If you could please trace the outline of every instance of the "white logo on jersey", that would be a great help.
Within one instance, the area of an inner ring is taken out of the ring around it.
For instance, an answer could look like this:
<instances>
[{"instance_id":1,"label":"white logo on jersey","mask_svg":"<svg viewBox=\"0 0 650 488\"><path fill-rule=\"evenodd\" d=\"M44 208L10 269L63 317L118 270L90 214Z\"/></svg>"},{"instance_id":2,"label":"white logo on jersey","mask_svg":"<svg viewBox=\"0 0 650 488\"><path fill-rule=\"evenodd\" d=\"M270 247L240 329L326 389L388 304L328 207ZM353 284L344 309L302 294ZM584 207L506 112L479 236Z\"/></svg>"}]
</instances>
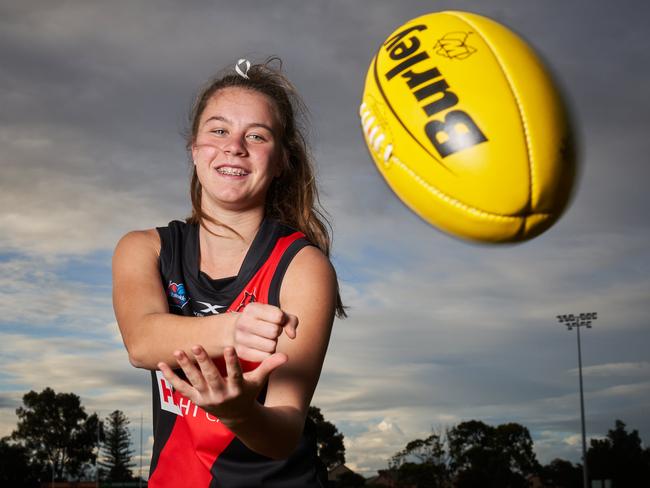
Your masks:
<instances>
[{"instance_id":1,"label":"white logo on jersey","mask_svg":"<svg viewBox=\"0 0 650 488\"><path fill-rule=\"evenodd\" d=\"M195 301L196 303L200 303L202 305L206 306L206 308L202 310L198 311L201 313L206 313L219 314L219 311L216 309L222 308L226 308L225 306L217 305L213 305L209 303L196 300Z\"/></svg>"},{"instance_id":2,"label":"white logo on jersey","mask_svg":"<svg viewBox=\"0 0 650 488\"><path fill-rule=\"evenodd\" d=\"M197 413L200 412L205 415L208 421L213 422L220 422L220 419L202 410L188 399L182 396L178 396L178 405L175 401L173 394L173 387L165 378L161 371L156 371L156 376L159 392L161 409L184 417L197 417Z\"/></svg>"},{"instance_id":3,"label":"white logo on jersey","mask_svg":"<svg viewBox=\"0 0 650 488\"><path fill-rule=\"evenodd\" d=\"M182 415L181 411L179 406L174 403L173 392L173 388L171 384L165 379L161 371L156 371L156 375L159 392L160 401L161 405L161 409L174 413L177 415Z\"/></svg>"}]
</instances>

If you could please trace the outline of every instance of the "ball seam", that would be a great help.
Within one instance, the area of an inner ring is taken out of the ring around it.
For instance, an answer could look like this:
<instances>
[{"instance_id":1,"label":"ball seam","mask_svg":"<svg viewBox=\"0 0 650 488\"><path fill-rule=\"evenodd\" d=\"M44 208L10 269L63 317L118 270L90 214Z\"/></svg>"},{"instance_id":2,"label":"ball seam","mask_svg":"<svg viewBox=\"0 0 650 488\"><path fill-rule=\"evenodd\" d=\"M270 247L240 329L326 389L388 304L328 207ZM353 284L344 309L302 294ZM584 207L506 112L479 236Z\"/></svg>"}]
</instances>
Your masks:
<instances>
[{"instance_id":1,"label":"ball seam","mask_svg":"<svg viewBox=\"0 0 650 488\"><path fill-rule=\"evenodd\" d=\"M533 197L535 193L535 166L531 149L531 144L528 126L521 102L520 96L509 75L502 65L501 58L497 56L498 50L472 21L468 19L459 12L452 12L448 11L447 14L454 16L467 23L481 38L489 48L491 53L495 58L500 69L510 88L511 93L513 94L519 115L525 140L530 179L528 204L531 211L533 207Z\"/></svg>"},{"instance_id":2,"label":"ball seam","mask_svg":"<svg viewBox=\"0 0 650 488\"><path fill-rule=\"evenodd\" d=\"M545 213L528 214L520 216L514 216L489 212L472 207L444 193L427 182L411 168L394 155L389 159L403 170L409 174L411 178L421 185L430 193L444 202L474 216L488 220L510 222L519 222L523 221L532 216L548 218L552 215Z\"/></svg>"}]
</instances>

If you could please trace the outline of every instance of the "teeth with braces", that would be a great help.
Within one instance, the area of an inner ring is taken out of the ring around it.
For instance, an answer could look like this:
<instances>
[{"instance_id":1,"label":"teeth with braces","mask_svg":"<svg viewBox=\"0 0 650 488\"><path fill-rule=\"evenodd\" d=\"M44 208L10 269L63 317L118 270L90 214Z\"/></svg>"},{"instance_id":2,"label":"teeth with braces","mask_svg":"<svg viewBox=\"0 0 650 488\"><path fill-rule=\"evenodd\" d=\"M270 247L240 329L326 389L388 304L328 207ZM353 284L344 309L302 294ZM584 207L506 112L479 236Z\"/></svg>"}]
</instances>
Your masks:
<instances>
[{"instance_id":1,"label":"teeth with braces","mask_svg":"<svg viewBox=\"0 0 650 488\"><path fill-rule=\"evenodd\" d=\"M392 155L393 146L389 143L384 147L383 155L380 151L383 142L387 139L385 134L382 131L381 124L376 124L377 120L365 102L361 103L360 111L361 121L364 132L369 145L378 156L383 158L384 162L388 163Z\"/></svg>"},{"instance_id":2,"label":"teeth with braces","mask_svg":"<svg viewBox=\"0 0 650 488\"><path fill-rule=\"evenodd\" d=\"M222 167L223 168L218 168L217 171L222 174L228 175L239 176L243 176L248 174L247 172L242 169L238 168Z\"/></svg>"}]
</instances>

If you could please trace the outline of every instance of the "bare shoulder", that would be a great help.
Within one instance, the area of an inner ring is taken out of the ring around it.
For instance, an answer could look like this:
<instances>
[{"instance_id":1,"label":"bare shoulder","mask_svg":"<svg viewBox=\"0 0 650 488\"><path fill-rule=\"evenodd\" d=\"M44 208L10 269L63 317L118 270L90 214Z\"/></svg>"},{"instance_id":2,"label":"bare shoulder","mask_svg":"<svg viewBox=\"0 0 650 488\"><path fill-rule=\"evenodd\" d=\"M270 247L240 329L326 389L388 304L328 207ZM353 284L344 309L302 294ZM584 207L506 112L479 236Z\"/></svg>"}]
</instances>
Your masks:
<instances>
[{"instance_id":1,"label":"bare shoulder","mask_svg":"<svg viewBox=\"0 0 650 488\"><path fill-rule=\"evenodd\" d=\"M316 247L310 245L303 248L298 252L291 262L287 270L285 279L293 277L299 279L310 278L310 277L328 280L335 279L335 272L333 267L328 258L324 255L322 251Z\"/></svg>"},{"instance_id":2,"label":"bare shoulder","mask_svg":"<svg viewBox=\"0 0 650 488\"><path fill-rule=\"evenodd\" d=\"M159 254L161 244L159 235L156 229L146 229L144 230L137 230L131 231L124 235L118 242L115 249L115 253L122 252L146 251L154 249Z\"/></svg>"},{"instance_id":3,"label":"bare shoulder","mask_svg":"<svg viewBox=\"0 0 650 488\"><path fill-rule=\"evenodd\" d=\"M138 308L131 302L132 298L137 296L140 303L146 303L148 293L159 309L163 310L165 304L164 294L160 288L159 262L160 250L160 239L155 229L130 231L122 237L116 246L112 262L112 270L114 290L114 306L124 314L124 310L132 311Z\"/></svg>"},{"instance_id":4,"label":"bare shoulder","mask_svg":"<svg viewBox=\"0 0 650 488\"><path fill-rule=\"evenodd\" d=\"M156 229L147 229L145 230L139 230L131 231L124 235L118 242L115 249L113 257L114 265L122 261L131 261L134 259L158 259L161 245L160 237Z\"/></svg>"},{"instance_id":5,"label":"bare shoulder","mask_svg":"<svg viewBox=\"0 0 650 488\"><path fill-rule=\"evenodd\" d=\"M298 252L289 265L281 285L280 300L281 304L287 304L295 299L320 297L327 303L334 299L336 291L336 275L333 266L321 250L314 246L306 246Z\"/></svg>"}]
</instances>

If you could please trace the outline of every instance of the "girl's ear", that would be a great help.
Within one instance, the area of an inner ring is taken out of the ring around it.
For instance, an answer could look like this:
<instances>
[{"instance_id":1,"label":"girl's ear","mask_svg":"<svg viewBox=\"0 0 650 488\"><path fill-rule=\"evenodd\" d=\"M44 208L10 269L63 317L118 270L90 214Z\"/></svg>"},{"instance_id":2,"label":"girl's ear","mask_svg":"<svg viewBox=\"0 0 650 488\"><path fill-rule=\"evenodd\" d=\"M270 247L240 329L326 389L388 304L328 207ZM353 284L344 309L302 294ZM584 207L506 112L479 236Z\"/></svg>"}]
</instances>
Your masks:
<instances>
[{"instance_id":1,"label":"girl's ear","mask_svg":"<svg viewBox=\"0 0 650 488\"><path fill-rule=\"evenodd\" d=\"M193 142L190 149L191 151L193 165L196 166L196 159L198 151L197 148L196 144Z\"/></svg>"}]
</instances>

